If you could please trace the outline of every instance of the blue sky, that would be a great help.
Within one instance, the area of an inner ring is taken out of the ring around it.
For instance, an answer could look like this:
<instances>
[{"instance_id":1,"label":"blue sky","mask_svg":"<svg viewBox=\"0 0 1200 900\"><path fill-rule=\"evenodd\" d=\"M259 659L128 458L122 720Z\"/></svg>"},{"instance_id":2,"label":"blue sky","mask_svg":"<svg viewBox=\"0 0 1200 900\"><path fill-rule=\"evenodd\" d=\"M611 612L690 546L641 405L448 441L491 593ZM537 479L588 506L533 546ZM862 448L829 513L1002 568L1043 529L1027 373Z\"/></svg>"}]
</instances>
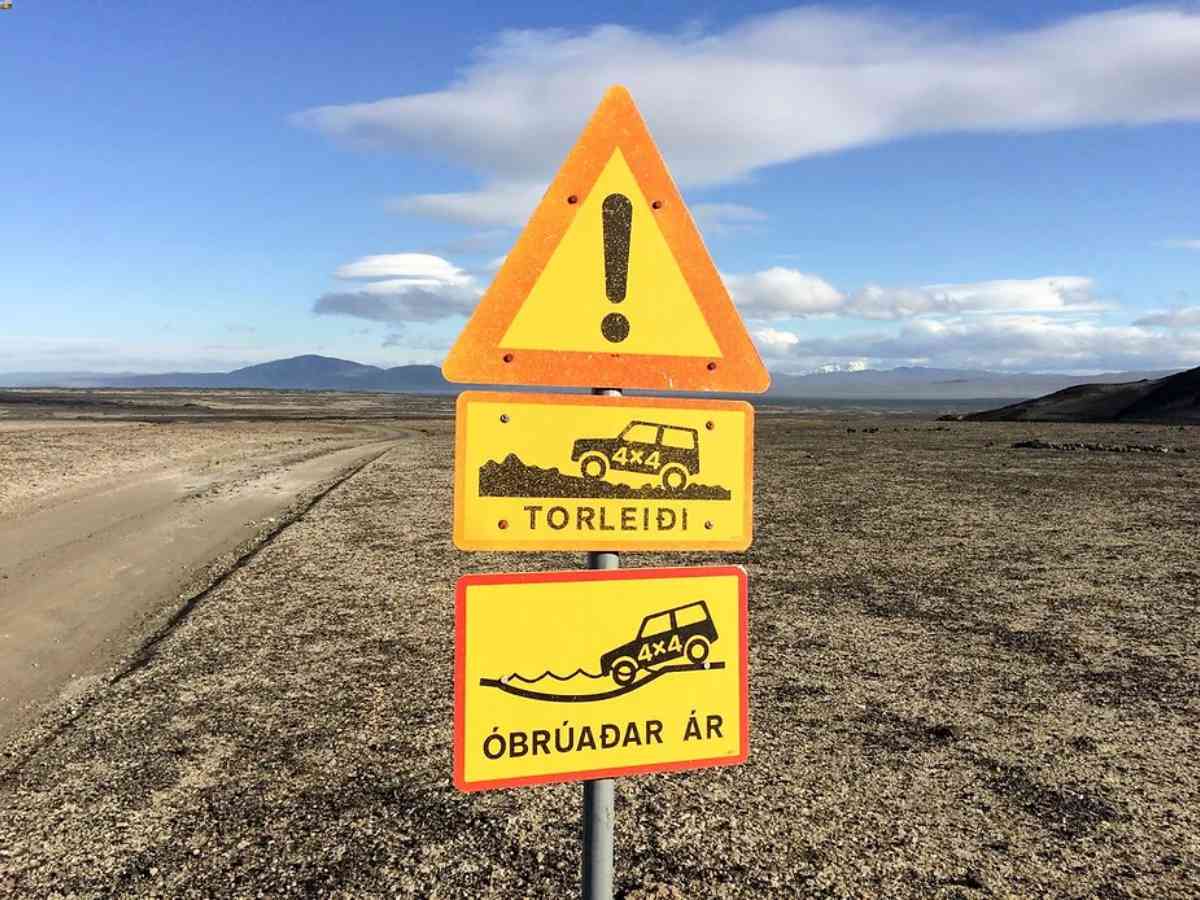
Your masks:
<instances>
[{"instance_id":1,"label":"blue sky","mask_svg":"<svg viewBox=\"0 0 1200 900\"><path fill-rule=\"evenodd\" d=\"M602 17L583 4L409 5L393 3L61 3L20 0L0 16L0 314L0 370L222 370L282 356L315 351L384 365L439 361L601 94L614 81L631 88L771 369L914 364L1087 372L1200 365L1200 5L1037 4L1016 11L935 3L794 7L776 3L604 5Z\"/></svg>"}]
</instances>

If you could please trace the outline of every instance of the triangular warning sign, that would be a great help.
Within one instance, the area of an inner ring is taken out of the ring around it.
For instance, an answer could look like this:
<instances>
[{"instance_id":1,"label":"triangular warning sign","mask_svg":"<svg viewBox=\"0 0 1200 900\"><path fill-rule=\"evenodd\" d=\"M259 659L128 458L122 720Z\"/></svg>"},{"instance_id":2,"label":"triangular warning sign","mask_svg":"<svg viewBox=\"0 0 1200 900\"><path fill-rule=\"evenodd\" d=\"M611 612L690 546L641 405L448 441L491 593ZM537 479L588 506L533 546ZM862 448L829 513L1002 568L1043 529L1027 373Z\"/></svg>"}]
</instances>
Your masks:
<instances>
[{"instance_id":1,"label":"triangular warning sign","mask_svg":"<svg viewBox=\"0 0 1200 900\"><path fill-rule=\"evenodd\" d=\"M444 377L453 382L701 391L763 392L770 379L668 171L627 90L615 86L607 92L443 364Z\"/></svg>"}]
</instances>

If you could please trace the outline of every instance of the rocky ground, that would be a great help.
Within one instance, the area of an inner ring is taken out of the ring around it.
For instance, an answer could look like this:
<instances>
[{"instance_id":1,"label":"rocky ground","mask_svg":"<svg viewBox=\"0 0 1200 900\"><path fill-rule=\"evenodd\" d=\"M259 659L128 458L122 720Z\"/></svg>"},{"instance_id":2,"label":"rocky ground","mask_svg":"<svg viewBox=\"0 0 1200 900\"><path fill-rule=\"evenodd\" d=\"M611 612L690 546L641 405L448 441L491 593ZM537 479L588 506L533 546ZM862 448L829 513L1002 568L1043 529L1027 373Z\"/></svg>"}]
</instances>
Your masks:
<instances>
[{"instance_id":1,"label":"rocky ground","mask_svg":"<svg viewBox=\"0 0 1200 900\"><path fill-rule=\"evenodd\" d=\"M772 413L759 416L755 544L747 554L630 554L625 566L741 561L750 570L751 757L744 767L623 779L617 784L617 882L622 897L1195 897L1200 891L1200 560L1200 429L951 422L882 418L863 421ZM323 497L182 613L167 608L143 648L93 689L53 706L37 725L0 747L0 895L565 897L578 890L578 784L461 795L450 784L454 578L465 572L577 567L579 556L464 554L450 545L452 423L442 419L408 423L415 433ZM1031 439L1062 443L1139 444L1187 448L1189 453L1085 453L1011 447Z\"/></svg>"}]
</instances>

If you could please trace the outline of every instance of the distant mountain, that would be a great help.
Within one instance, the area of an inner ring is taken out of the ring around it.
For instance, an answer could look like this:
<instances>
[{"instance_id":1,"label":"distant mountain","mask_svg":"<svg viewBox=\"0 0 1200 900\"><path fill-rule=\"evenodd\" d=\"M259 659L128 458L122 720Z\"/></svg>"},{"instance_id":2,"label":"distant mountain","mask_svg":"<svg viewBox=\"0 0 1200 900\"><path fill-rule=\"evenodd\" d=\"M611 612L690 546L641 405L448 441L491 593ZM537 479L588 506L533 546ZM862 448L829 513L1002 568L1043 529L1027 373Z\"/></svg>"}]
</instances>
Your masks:
<instances>
[{"instance_id":1,"label":"distant mountain","mask_svg":"<svg viewBox=\"0 0 1200 900\"><path fill-rule=\"evenodd\" d=\"M348 382L355 384L364 378L385 371L380 368L351 361L315 355L305 355L246 367L227 373L193 373L179 372L108 378L103 386L122 387L243 388L310 389L322 389L333 383Z\"/></svg>"},{"instance_id":2,"label":"distant mountain","mask_svg":"<svg viewBox=\"0 0 1200 900\"><path fill-rule=\"evenodd\" d=\"M1140 378L1159 378L1170 372L1109 373L1089 376L1035 373L999 373L980 370L943 369L924 367L899 367L887 370L866 369L855 371L818 372L800 375L774 374L768 396L840 399L921 399L940 400L963 399L1025 399L1079 384L1126 382Z\"/></svg>"},{"instance_id":3,"label":"distant mountain","mask_svg":"<svg viewBox=\"0 0 1200 900\"><path fill-rule=\"evenodd\" d=\"M385 371L379 367L346 360L315 355L306 355L287 359L277 360L232 371L228 377L240 387L267 387L284 386L299 389L320 389L329 383L340 382L360 383Z\"/></svg>"},{"instance_id":4,"label":"distant mountain","mask_svg":"<svg viewBox=\"0 0 1200 900\"><path fill-rule=\"evenodd\" d=\"M108 375L97 373L17 373L13 375L0 375L0 385L15 387L47 386L52 387L180 388L207 389L221 388L362 391L429 393L452 393L460 389L443 379L439 368L431 365L407 365L387 369L346 360L309 354L241 368L227 373L198 373L178 372L138 375Z\"/></svg>"},{"instance_id":5,"label":"distant mountain","mask_svg":"<svg viewBox=\"0 0 1200 900\"><path fill-rule=\"evenodd\" d=\"M1038 398L992 410L966 415L964 419L979 421L1168 422L1175 423L1200 422L1200 367L1163 377L1115 384L1091 383L1075 386Z\"/></svg>"},{"instance_id":6,"label":"distant mountain","mask_svg":"<svg viewBox=\"0 0 1200 900\"><path fill-rule=\"evenodd\" d=\"M145 375L82 373L24 373L0 374L0 387L82 387L247 388L428 393L455 393L463 387L447 382L436 365L411 365L386 368L318 355L303 355L242 368L228 373L197 373L177 372ZM902 367L886 370L827 370L804 374L775 373L767 398L895 400L956 400L1025 399L1083 384L1114 383L1164 377L1171 372L1116 373L1092 376L1075 376L914 367Z\"/></svg>"},{"instance_id":7,"label":"distant mountain","mask_svg":"<svg viewBox=\"0 0 1200 900\"><path fill-rule=\"evenodd\" d=\"M456 393L465 386L450 383L443 378L440 367L431 365L407 365L382 370L364 381L361 390L422 393Z\"/></svg>"}]
</instances>

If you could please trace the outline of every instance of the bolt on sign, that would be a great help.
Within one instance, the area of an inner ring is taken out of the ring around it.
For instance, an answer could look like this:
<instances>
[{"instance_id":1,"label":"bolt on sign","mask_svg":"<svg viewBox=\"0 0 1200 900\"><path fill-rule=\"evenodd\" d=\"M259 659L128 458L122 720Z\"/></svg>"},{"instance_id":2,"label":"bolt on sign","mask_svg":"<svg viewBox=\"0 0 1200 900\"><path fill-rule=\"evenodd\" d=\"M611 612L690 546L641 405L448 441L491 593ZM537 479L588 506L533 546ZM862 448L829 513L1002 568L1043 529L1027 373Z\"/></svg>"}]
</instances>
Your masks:
<instances>
[{"instance_id":1,"label":"bolt on sign","mask_svg":"<svg viewBox=\"0 0 1200 900\"><path fill-rule=\"evenodd\" d=\"M747 647L747 579L740 566L468 575L458 581L456 608L454 782L463 791L739 764L748 755Z\"/></svg>"},{"instance_id":2,"label":"bolt on sign","mask_svg":"<svg viewBox=\"0 0 1200 900\"><path fill-rule=\"evenodd\" d=\"M746 549L752 533L753 407L744 402L546 394L466 392L457 401L454 539L459 548L471 550L575 550Z\"/></svg>"},{"instance_id":3,"label":"bolt on sign","mask_svg":"<svg viewBox=\"0 0 1200 900\"><path fill-rule=\"evenodd\" d=\"M648 131L628 92L620 86L609 89L443 364L443 374L451 382L743 392L765 392L770 379Z\"/></svg>"}]
</instances>

